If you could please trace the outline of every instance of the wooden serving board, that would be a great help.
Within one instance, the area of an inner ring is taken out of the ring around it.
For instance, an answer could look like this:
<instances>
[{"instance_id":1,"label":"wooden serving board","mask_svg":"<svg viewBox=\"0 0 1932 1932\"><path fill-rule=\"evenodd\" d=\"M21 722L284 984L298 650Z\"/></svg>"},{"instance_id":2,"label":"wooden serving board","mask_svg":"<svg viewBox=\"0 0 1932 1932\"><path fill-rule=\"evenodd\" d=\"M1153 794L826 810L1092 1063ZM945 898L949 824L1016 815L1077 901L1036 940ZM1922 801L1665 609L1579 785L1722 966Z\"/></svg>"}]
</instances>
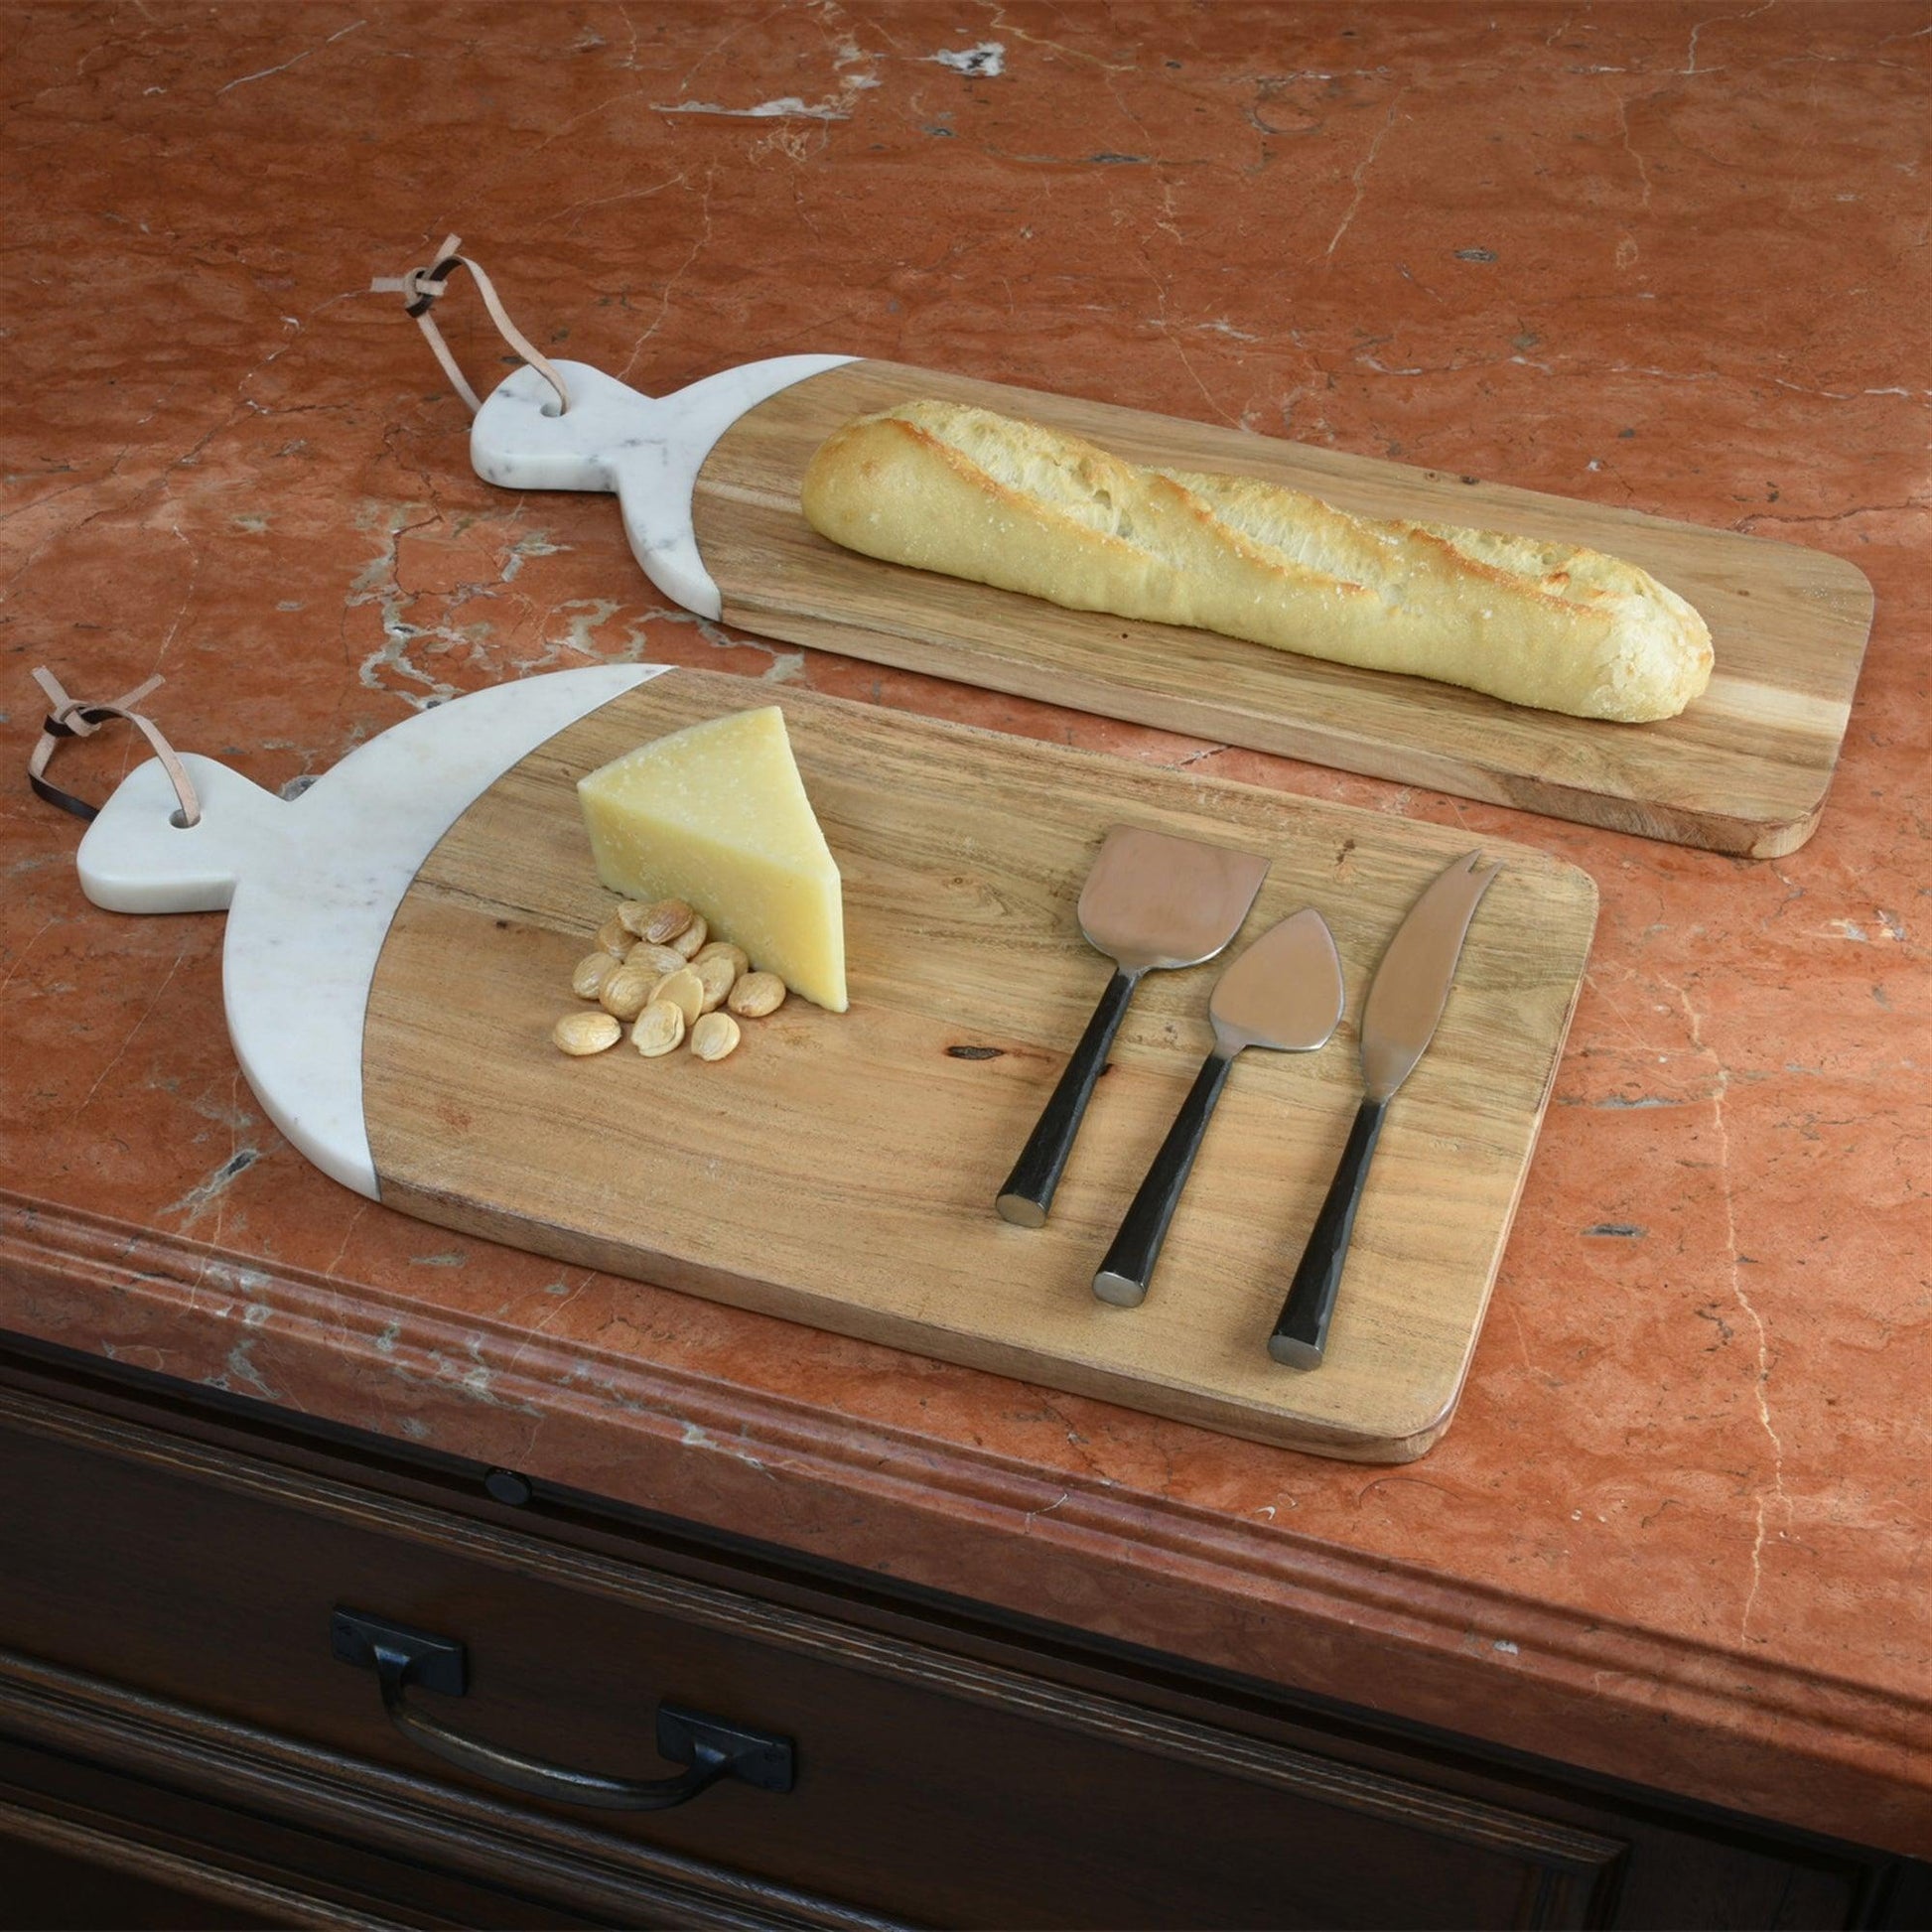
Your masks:
<instances>
[{"instance_id":1,"label":"wooden serving board","mask_svg":"<svg viewBox=\"0 0 1932 1932\"><path fill-rule=\"evenodd\" d=\"M756 632L1188 734L1668 841L1760 858L1790 853L1815 830L1843 737L1873 610L1869 584L1854 566L1822 552L1181 420L879 361L859 361L808 378L750 409L717 443L699 476L692 517L701 555L722 593L724 620ZM1717 668L1708 694L1677 720L1635 727L1536 712L1443 684L1340 666L1195 630L1112 619L864 557L819 538L799 513L799 479L817 444L844 420L918 396L953 399L1068 429L1140 463L1266 477L1368 515L1433 520L1579 542L1638 562L1702 612L1714 637Z\"/></svg>"},{"instance_id":2,"label":"wooden serving board","mask_svg":"<svg viewBox=\"0 0 1932 1932\"><path fill-rule=\"evenodd\" d=\"M668 730L773 698L769 685L678 669L605 705L525 757L454 823L405 892L374 972L364 1032L364 1110L381 1199L409 1213L569 1261L1247 1437L1364 1460L1408 1460L1447 1427L1466 1371L1562 1047L1595 916L1588 877L1524 847L1485 845L1508 864L1478 910L1437 1040L1389 1112L1323 1368L1304 1374L1271 1361L1264 1345L1360 1097L1354 1026L1372 967L1417 895L1468 842L1449 831L801 693L781 694L798 764L843 875L852 1010L839 1017L791 1000L721 1063L641 1058L625 1044L592 1060L565 1059L548 1039L576 962L613 901L595 881L573 784L588 769ZM1126 1311L1093 1299L1091 1275L1210 1041L1205 1008L1218 966L1149 974L1135 1000L1045 1230L1008 1226L992 1201L1111 970L1077 935L1074 902L1105 830L1121 821L1269 854L1273 867L1238 946L1305 902L1325 912L1343 956L1349 1010L1320 1054L1244 1053L1234 1069L1145 1306Z\"/></svg>"}]
</instances>

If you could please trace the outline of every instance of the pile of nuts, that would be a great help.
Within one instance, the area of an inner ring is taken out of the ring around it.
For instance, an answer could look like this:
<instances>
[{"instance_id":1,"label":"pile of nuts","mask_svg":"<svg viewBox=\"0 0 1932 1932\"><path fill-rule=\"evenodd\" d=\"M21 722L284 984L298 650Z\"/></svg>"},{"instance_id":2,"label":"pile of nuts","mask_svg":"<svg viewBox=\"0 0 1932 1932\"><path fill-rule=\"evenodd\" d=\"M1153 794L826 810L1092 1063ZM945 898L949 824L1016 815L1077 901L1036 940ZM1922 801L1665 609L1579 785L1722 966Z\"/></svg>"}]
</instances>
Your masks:
<instances>
[{"instance_id":1,"label":"pile of nuts","mask_svg":"<svg viewBox=\"0 0 1932 1932\"><path fill-rule=\"evenodd\" d=\"M740 1019L759 1018L777 1010L787 992L777 974L752 970L747 952L732 943L710 940L706 919L681 899L664 899L653 902L624 901L597 932L595 950L579 961L572 975L572 990L580 999L597 1002L597 1011L574 1011L556 1022L552 1040L565 1054L587 1057L616 1045L627 1024L633 1045L647 1058L668 1054L688 1039L691 1051L702 1061L720 1060L741 1042Z\"/></svg>"}]
</instances>

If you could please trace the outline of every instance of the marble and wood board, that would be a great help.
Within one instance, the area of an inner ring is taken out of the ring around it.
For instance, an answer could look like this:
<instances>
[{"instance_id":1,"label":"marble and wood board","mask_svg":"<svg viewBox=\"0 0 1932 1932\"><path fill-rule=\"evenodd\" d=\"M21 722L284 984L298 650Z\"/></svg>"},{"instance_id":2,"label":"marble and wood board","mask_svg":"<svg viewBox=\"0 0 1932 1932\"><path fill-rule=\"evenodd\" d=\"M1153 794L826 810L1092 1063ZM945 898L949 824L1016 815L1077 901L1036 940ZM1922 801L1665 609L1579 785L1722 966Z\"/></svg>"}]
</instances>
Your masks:
<instances>
[{"instance_id":1,"label":"marble and wood board","mask_svg":"<svg viewBox=\"0 0 1932 1932\"><path fill-rule=\"evenodd\" d=\"M1870 586L1856 566L1823 551L1185 420L880 360L797 354L730 368L667 397L649 398L588 365L566 362L574 404L560 419L534 370L518 369L486 400L471 442L478 473L509 488L615 489L633 553L657 586L689 609L750 631L1176 732L1661 840L1761 859L1790 853L1815 831L1837 761L1873 613ZM1319 495L1353 512L1503 530L1582 544L1637 562L1701 611L1713 635L1717 666L1708 692L1675 720L1632 726L1535 711L1442 683L1334 664L1212 633L1092 614L856 554L819 537L801 516L799 483L816 446L845 420L924 395L963 402L1066 429L1142 464L1257 476Z\"/></svg>"},{"instance_id":2,"label":"marble and wood board","mask_svg":"<svg viewBox=\"0 0 1932 1932\"><path fill-rule=\"evenodd\" d=\"M399 903L369 989L362 1070L368 1139L381 1200L423 1218L585 1265L1265 1442L1369 1461L1406 1461L1427 1449L1449 1422L1474 1345L1559 1058L1594 925L1595 889L1586 874L1522 846L1484 845L1507 864L1476 917L1436 1041L1390 1112L1323 1368L1304 1374L1273 1363L1264 1344L1360 1094L1355 1025L1374 964L1419 892L1470 840L1452 831L792 691L780 696L800 768L843 876L852 1010L837 1017L792 999L721 1062L641 1058L626 1043L594 1059L568 1060L549 1041L571 975L613 902L593 876L574 780L633 745L697 720L772 700L768 685L675 669L588 712L492 782L430 851ZM1348 990L1344 1025L1322 1053L1244 1055L1232 1075L1145 1305L1130 1312L1094 1300L1093 1272L1209 1040L1206 1004L1219 964L1149 975L1135 1001L1044 1230L1010 1227L992 1201L1111 969L1077 934L1074 900L1105 830L1122 821L1265 853L1272 869L1235 949L1302 904L1318 905L1335 930Z\"/></svg>"}]
</instances>

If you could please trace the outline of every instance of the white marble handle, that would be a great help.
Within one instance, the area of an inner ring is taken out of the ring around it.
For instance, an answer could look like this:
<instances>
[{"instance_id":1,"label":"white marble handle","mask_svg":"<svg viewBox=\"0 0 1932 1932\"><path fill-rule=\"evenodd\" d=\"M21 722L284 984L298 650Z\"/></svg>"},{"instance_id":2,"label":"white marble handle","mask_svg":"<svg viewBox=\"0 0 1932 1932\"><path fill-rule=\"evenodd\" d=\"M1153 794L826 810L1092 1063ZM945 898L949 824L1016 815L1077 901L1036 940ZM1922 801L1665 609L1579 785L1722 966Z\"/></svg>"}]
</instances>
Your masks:
<instances>
[{"instance_id":1,"label":"white marble handle","mask_svg":"<svg viewBox=\"0 0 1932 1932\"><path fill-rule=\"evenodd\" d=\"M798 381L856 358L841 355L793 354L725 370L664 398L650 398L589 365L567 360L555 364L568 385L572 407L561 413L548 381L527 365L514 370L485 400L472 427L471 454L476 473L491 483L518 489L615 490L631 550L653 585L699 617L719 618L722 596L699 554L692 525L692 500L698 473L720 436L748 410Z\"/></svg>"},{"instance_id":2,"label":"white marble handle","mask_svg":"<svg viewBox=\"0 0 1932 1932\"><path fill-rule=\"evenodd\" d=\"M86 897L108 910L133 913L172 913L226 909L244 873L274 872L292 806L221 763L193 754L182 756L203 810L195 826L182 826L176 790L158 759L147 759L118 786L87 830L75 859Z\"/></svg>"},{"instance_id":3,"label":"white marble handle","mask_svg":"<svg viewBox=\"0 0 1932 1932\"><path fill-rule=\"evenodd\" d=\"M297 1148L333 1177L370 1197L380 1197L362 1114L361 1050L364 1014L380 950L397 905L438 839L489 784L551 736L665 667L616 664L555 673L490 688L410 717L355 750L289 803L214 760L186 757L203 808L202 822L190 829L171 822L178 801L158 760L149 759L125 779L89 826L75 859L87 897L110 910L150 914L228 908L223 951L223 1004L237 1059L266 1113Z\"/></svg>"}]
</instances>

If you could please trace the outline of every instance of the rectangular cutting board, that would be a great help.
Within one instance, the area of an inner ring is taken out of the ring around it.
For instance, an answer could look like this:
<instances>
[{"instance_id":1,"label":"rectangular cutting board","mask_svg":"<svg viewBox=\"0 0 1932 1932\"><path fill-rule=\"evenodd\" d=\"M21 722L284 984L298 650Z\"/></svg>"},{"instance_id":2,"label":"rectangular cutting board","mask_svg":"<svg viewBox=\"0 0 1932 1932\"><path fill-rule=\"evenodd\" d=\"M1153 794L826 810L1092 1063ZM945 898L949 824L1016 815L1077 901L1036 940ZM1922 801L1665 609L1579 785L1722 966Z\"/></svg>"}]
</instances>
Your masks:
<instances>
[{"instance_id":1,"label":"rectangular cutting board","mask_svg":"<svg viewBox=\"0 0 1932 1932\"><path fill-rule=\"evenodd\" d=\"M692 516L700 553L722 593L724 621L755 632L1191 735L1667 841L1764 859L1793 851L1815 830L1839 752L1871 619L1871 588L1855 566L1818 551L1226 429L880 361L860 361L806 379L749 410L719 440L699 475ZM1697 606L1713 633L1717 667L1708 693L1678 719L1634 727L1528 710L1449 685L1336 665L1197 630L1117 620L860 556L817 536L799 512L799 481L814 449L842 422L921 395L964 402L1070 430L1138 463L1266 477L1366 515L1431 520L1577 542L1636 562Z\"/></svg>"},{"instance_id":2,"label":"rectangular cutting board","mask_svg":"<svg viewBox=\"0 0 1932 1932\"><path fill-rule=\"evenodd\" d=\"M1389 1111L1323 1368L1305 1374L1273 1363L1264 1345L1358 1102L1355 1024L1373 966L1423 886L1470 842L1450 831L714 674L676 669L608 704L552 739L494 782L445 834L402 898L373 975L363 1040L365 1118L382 1200L411 1214L565 1260L1269 1443L1377 1462L1418 1456L1447 1426L1464 1378L1554 1075L1594 924L1595 889L1586 874L1521 846L1486 845L1508 864L1479 908L1436 1041ZM778 696L804 781L843 874L851 1008L839 1017L791 999L722 1062L640 1057L626 1043L591 1060L560 1055L548 1034L572 1003L568 975L615 901L596 882L573 786L580 775L641 742ZM1077 935L1074 900L1106 829L1121 821L1266 853L1273 865L1238 946L1304 903L1323 910L1343 956L1348 1006L1340 1032L1320 1054L1244 1053L1234 1068L1145 1306L1126 1311L1095 1301L1090 1277L1211 1039L1204 1010L1219 965L1148 975L1132 1007L1045 1229L1025 1231L998 1219L992 1201L1111 970Z\"/></svg>"}]
</instances>

